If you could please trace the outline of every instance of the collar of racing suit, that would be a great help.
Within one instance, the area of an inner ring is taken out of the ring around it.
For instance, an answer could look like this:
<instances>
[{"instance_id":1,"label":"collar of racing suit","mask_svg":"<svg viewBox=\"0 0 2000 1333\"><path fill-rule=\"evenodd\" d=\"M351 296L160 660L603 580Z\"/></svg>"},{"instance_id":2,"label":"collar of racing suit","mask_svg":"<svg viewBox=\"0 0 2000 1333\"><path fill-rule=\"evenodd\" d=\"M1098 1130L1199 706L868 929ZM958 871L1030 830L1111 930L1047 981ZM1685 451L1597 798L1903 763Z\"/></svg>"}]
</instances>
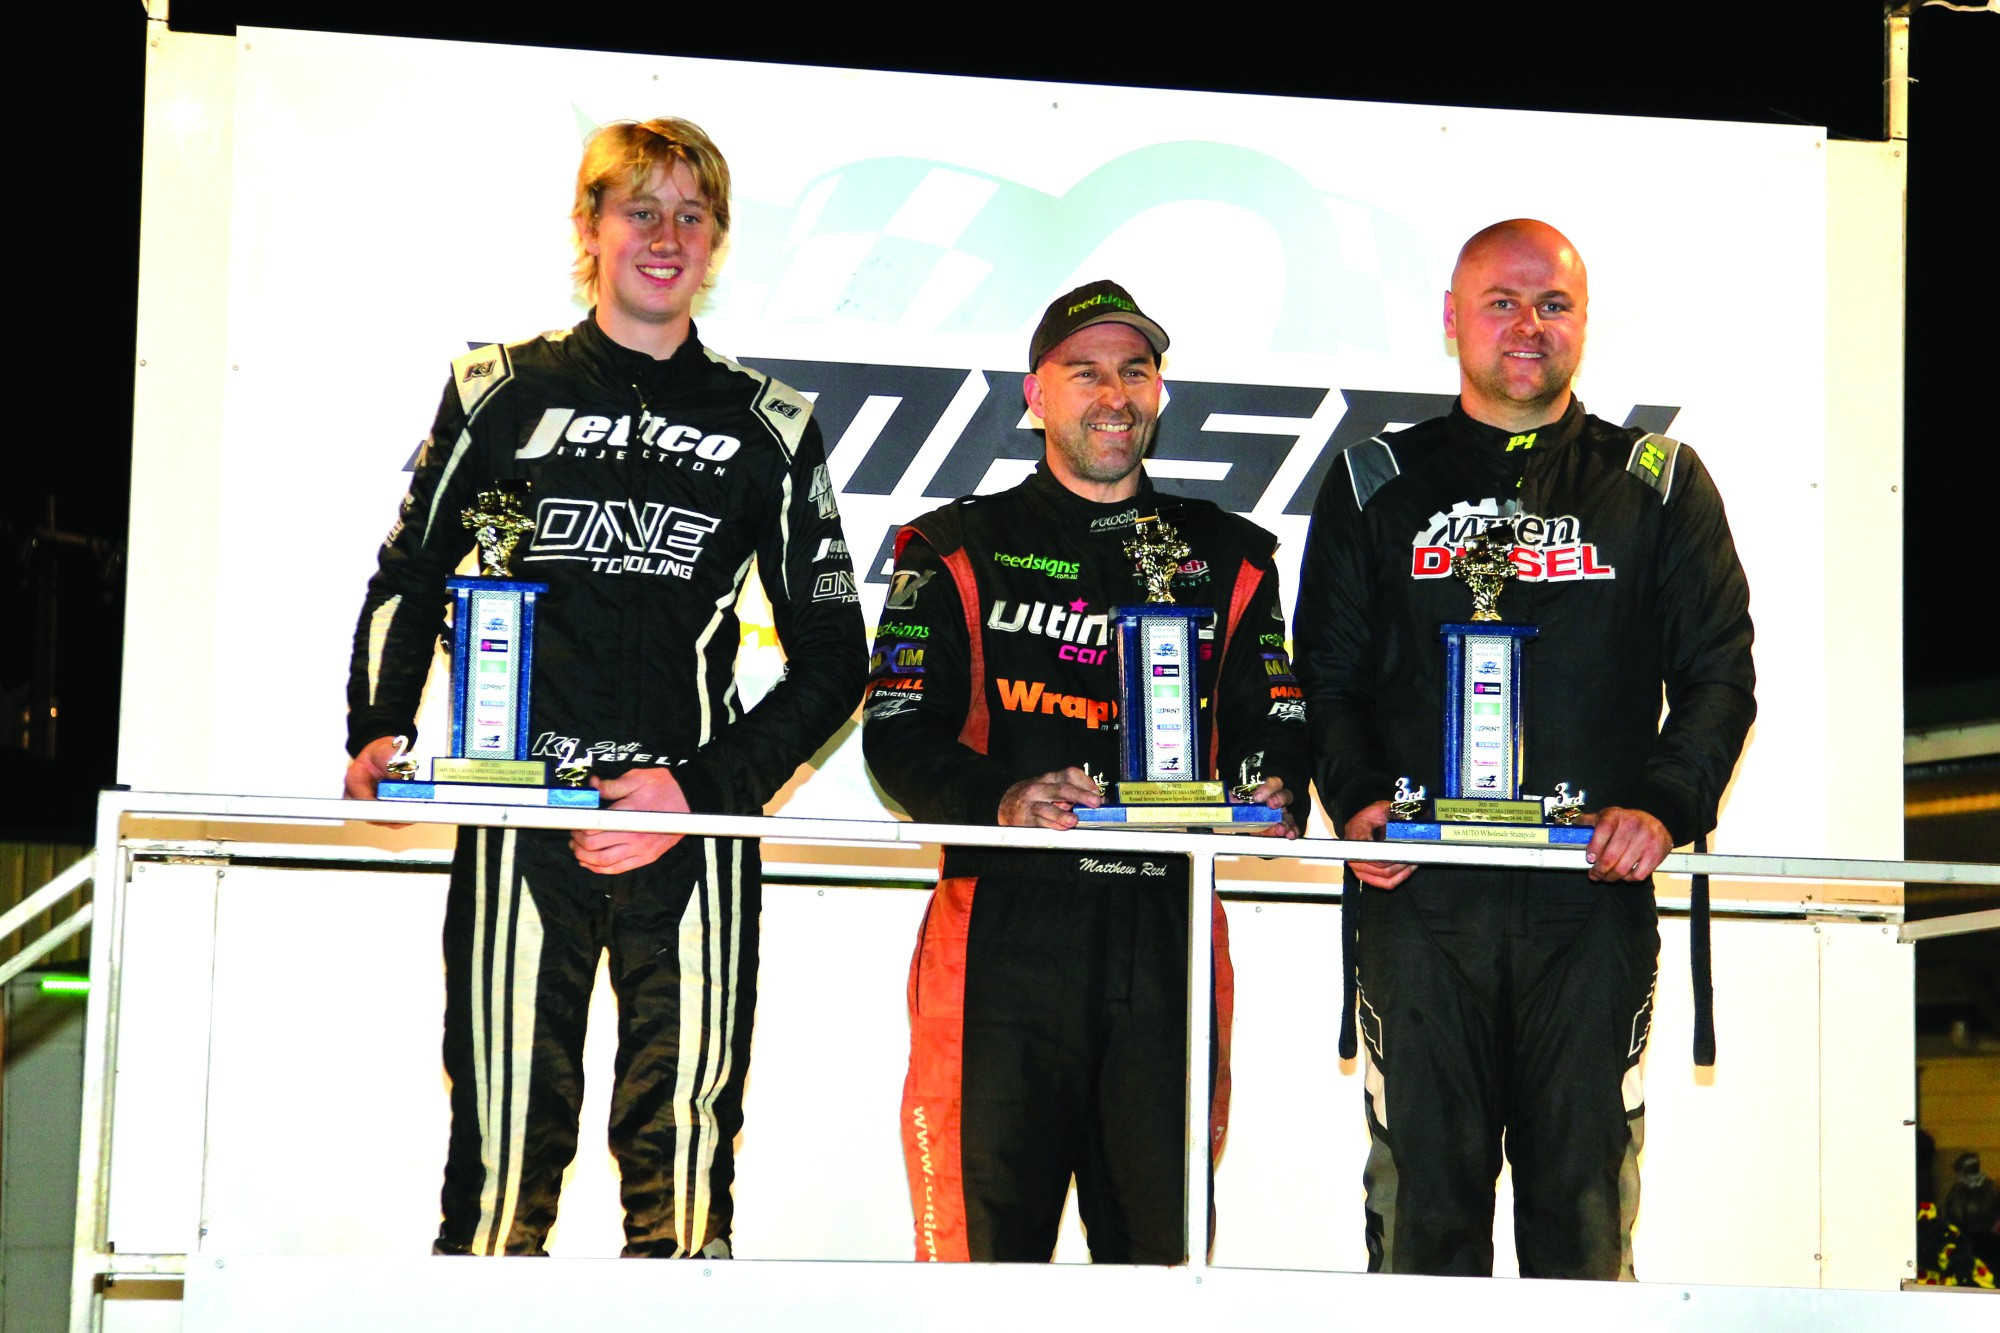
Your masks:
<instances>
[{"instance_id":1,"label":"collar of racing suit","mask_svg":"<svg viewBox=\"0 0 2000 1333\"><path fill-rule=\"evenodd\" d=\"M1129 510L1137 514L1151 515L1157 512L1161 498L1142 466L1139 473L1140 488L1132 498L1109 503L1097 502L1076 494L1063 485L1043 462L1038 463L1027 484L1028 489L1040 502L1054 506L1066 518L1079 518L1087 524L1089 520L1114 516Z\"/></svg>"},{"instance_id":2,"label":"collar of racing suit","mask_svg":"<svg viewBox=\"0 0 2000 1333\"><path fill-rule=\"evenodd\" d=\"M1448 416L1454 438L1466 444L1508 452L1546 451L1569 444L1580 434L1586 415L1582 401L1573 394L1568 409L1554 421L1523 431L1511 431L1476 421L1465 412L1462 401L1455 401Z\"/></svg>"},{"instance_id":3,"label":"collar of racing suit","mask_svg":"<svg viewBox=\"0 0 2000 1333\"><path fill-rule=\"evenodd\" d=\"M616 342L597 325L594 308L572 333L590 359L611 371L613 377L638 390L643 400L657 398L667 386L691 371L704 359L705 353L695 326L690 324L688 336L669 358L659 359Z\"/></svg>"}]
</instances>

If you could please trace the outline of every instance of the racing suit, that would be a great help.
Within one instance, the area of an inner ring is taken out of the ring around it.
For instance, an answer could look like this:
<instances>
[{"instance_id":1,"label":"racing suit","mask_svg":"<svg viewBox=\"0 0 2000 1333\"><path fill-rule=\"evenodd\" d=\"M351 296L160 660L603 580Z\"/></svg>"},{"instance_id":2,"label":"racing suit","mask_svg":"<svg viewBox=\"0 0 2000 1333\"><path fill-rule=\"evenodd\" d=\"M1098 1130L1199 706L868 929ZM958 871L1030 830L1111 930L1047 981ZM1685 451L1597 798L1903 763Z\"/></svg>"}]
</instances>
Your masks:
<instances>
[{"instance_id":1,"label":"racing suit","mask_svg":"<svg viewBox=\"0 0 2000 1333\"><path fill-rule=\"evenodd\" d=\"M460 356L359 615L349 687L351 754L383 735L409 735L443 621L446 579L473 545L459 513L497 479L528 479L536 528L512 560L515 576L541 582L531 682L531 756L554 759L572 743L602 777L642 766L670 767L694 813L754 814L851 712L865 679L864 628L811 404L789 388L707 351L693 334L664 362L615 344L589 317L571 330ZM600 952L608 947L620 1019L609 1141L621 1169L628 1255L728 1254L733 1158L754 1011L760 878L754 842L686 838L649 866L605 877L580 866L563 831L464 828L457 844L444 930L447 989L444 1060L451 1082L452 1128L437 1247L441 1252L540 1253L576 1143L585 1016ZM732 668L740 637L734 608L754 556L792 668L753 709L740 707Z\"/></svg>"},{"instance_id":2,"label":"racing suit","mask_svg":"<svg viewBox=\"0 0 2000 1333\"><path fill-rule=\"evenodd\" d=\"M1526 648L1524 792L1586 792L1590 810L1616 805L1652 813L1679 846L1708 830L1754 714L1749 597L1718 492L1691 448L1589 417L1577 402L1555 423L1517 435L1476 423L1457 406L1450 415L1350 448L1329 472L1316 502L1302 573L1297 642L1316 746L1317 778L1337 828L1407 776L1437 792L1442 752L1443 659L1438 626L1470 619L1471 593L1449 570L1470 535L1507 516L1520 517L1502 617L1540 627ZM1359 891L1359 1017L1367 1058L1367 1232L1371 1270L1449 1274L1491 1273L1491 1214L1502 1143L1513 1168L1516 1246L1523 1276L1628 1278L1643 1112L1640 1062L1649 1028L1659 939L1651 885L1594 884L1581 873L1426 867L1391 892Z\"/></svg>"},{"instance_id":3,"label":"racing suit","mask_svg":"<svg viewBox=\"0 0 2000 1333\"><path fill-rule=\"evenodd\" d=\"M912 1044L902 1123L920 1260L1047 1261L1073 1175L1092 1256L1100 1262L1183 1262L1188 866L1183 858L950 847L918 940L909 986ZM1301 799L1305 765L1303 708L1287 656L1271 535L1209 503L1158 494L1146 480L1135 499L1104 505L1074 495L1044 469L1008 492L962 500L919 518L899 533L895 576L876 638L863 747L876 779L920 821L992 825L1012 783L1077 764L1116 777L1120 691L1108 612L1146 600L1122 547L1138 516L1159 513L1193 550L1173 581L1176 602L1216 609L1197 646L1205 768L1229 782L1276 775ZM1217 1037L1212 1075L1214 1148L1226 1125L1228 1029L1233 991L1220 903L1214 904Z\"/></svg>"}]
</instances>

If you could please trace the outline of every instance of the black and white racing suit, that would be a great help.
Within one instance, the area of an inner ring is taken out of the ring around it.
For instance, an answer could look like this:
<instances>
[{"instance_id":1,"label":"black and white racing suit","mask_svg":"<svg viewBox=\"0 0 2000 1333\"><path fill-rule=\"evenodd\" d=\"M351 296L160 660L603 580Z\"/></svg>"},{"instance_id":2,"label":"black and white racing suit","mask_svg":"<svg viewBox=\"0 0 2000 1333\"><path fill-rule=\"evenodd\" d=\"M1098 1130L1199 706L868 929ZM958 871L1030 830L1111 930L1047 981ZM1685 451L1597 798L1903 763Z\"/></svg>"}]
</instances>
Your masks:
<instances>
[{"instance_id":1,"label":"black and white racing suit","mask_svg":"<svg viewBox=\"0 0 2000 1333\"><path fill-rule=\"evenodd\" d=\"M572 329L460 356L359 616L350 679L349 752L385 735L414 735L414 717L446 612L445 581L473 545L459 514L496 480L526 478L536 529L513 556L514 575L549 585L538 606L531 692L531 756L555 758L571 743L606 777L640 766L670 766L693 812L753 814L852 712L865 679L864 631L819 431L802 395L705 349L693 334L664 362L613 343L589 317ZM460 835L447 906L445 1059L453 1110L438 1249L445 1252L538 1253L554 1217L563 1171L575 1153L585 1015L600 951L608 948L620 1028L609 1140L620 1167L629 1255L727 1254L733 1160L754 1007L760 879L754 842L687 838L651 866L600 876L577 864L566 833L465 828ZM735 605L754 556L790 668L753 709L740 706L733 671L739 636Z\"/></svg>"},{"instance_id":2,"label":"black and white racing suit","mask_svg":"<svg viewBox=\"0 0 2000 1333\"><path fill-rule=\"evenodd\" d=\"M1678 846L1708 831L1755 712L1748 591L1717 489L1691 448L1590 417L1575 403L1559 421L1518 435L1477 424L1462 411L1350 448L1329 472L1315 507L1302 573L1296 643L1316 746L1317 780L1336 826L1391 793L1399 775L1441 791L1443 669L1440 624L1470 620L1471 592L1449 569L1469 536L1504 516L1519 516L1514 578L1499 598L1503 618L1540 627L1526 649L1524 792L1584 791L1591 811L1614 805L1647 811L1662 821ZM1513 1169L1516 1245L1523 1275L1613 1278L1631 1273L1629 1244L1644 1119L1639 1065L1649 1027L1659 939L1651 885L1596 885L1581 873L1425 867L1394 891L1359 893L1359 1021L1368 1057L1368 1235L1371 1269L1468 1275L1492 1270L1491 1212L1503 1141Z\"/></svg>"},{"instance_id":3,"label":"black and white racing suit","mask_svg":"<svg viewBox=\"0 0 2000 1333\"><path fill-rule=\"evenodd\" d=\"M1094 1260L1172 1264L1184 1261L1188 867L1183 857L950 847L918 941L909 983L912 1045L902 1124L920 1260L1047 1261L1072 1179ZM1134 500L1102 505L1070 493L1044 467L1016 489L960 501L917 519L899 533L896 573L877 634L864 728L865 753L876 779L920 821L992 825L1012 784L1077 764L1116 777L1121 697L1110 610L1146 600L1124 548L1137 516L1159 513L1192 548L1173 584L1176 602L1216 610L1198 645L1204 774L1235 784L1249 774L1283 778L1304 818L1305 728L1298 687L1289 667L1271 535L1210 503L1157 493L1148 480ZM1224 919L1216 903L1214 968L1217 1018L1212 1116L1216 1148L1226 1121L1231 978Z\"/></svg>"}]
</instances>

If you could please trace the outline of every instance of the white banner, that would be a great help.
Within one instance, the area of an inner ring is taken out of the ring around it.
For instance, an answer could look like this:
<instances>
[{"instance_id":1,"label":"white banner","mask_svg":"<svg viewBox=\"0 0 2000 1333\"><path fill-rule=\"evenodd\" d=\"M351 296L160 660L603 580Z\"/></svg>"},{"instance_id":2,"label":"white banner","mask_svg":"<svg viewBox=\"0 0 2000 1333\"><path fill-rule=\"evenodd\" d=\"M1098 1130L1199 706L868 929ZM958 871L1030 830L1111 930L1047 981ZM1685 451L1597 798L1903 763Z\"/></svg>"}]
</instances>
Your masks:
<instances>
[{"instance_id":1,"label":"white banner","mask_svg":"<svg viewBox=\"0 0 2000 1333\"><path fill-rule=\"evenodd\" d=\"M1040 453L1019 393L1028 334L1049 298L1086 278L1114 277L1172 332L1168 403L1151 472L1166 486L1213 498L1278 532L1288 604L1315 485L1340 447L1445 408L1458 380L1440 325L1442 296L1458 244L1486 222L1526 214L1550 220L1574 239L1591 267L1593 331L1579 390L1596 415L1662 430L1695 445L1719 481L1753 590L1762 713L1723 820L1721 850L1816 854L1829 848L1828 790L1878 780L1891 803L1893 774L1843 772L1828 748L1829 672L1847 689L1893 667L1895 623L1881 625L1886 665L1829 661L1823 571L1826 155L1813 129L1434 108L1010 82L244 29L235 52L229 253L222 439L212 512L146 518L150 492L135 493L134 574L177 532L214 533L213 580L182 576L175 623L215 645L212 668L181 671L170 654L128 672L120 780L150 788L332 795L343 764L344 682L356 609L454 354L580 319L569 293L571 183L582 135L608 120L681 114L710 130L735 170L735 231L720 279L697 316L704 342L815 395L871 624L882 606L882 545L894 526L958 494L1012 484ZM778 803L790 814L868 816L881 810L852 734ZM209 711L216 751L150 742L146 718L188 706ZM745 677L770 680L781 659L754 612L746 616ZM1850 534L1853 561L1897 560L1894 530ZM433 681L423 753L445 736L441 681ZM158 465L142 415L137 466Z\"/></svg>"}]
</instances>

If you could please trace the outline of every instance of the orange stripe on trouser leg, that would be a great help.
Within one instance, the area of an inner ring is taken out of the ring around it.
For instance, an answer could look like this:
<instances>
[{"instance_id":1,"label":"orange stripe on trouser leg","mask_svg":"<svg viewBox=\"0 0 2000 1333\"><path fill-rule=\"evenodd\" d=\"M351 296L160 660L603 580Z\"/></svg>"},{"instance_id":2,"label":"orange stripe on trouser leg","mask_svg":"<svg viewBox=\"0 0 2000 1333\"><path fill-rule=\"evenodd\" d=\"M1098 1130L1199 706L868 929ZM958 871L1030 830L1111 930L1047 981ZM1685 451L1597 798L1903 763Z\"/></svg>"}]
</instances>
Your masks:
<instances>
[{"instance_id":1,"label":"orange stripe on trouser leg","mask_svg":"<svg viewBox=\"0 0 2000 1333\"><path fill-rule=\"evenodd\" d=\"M908 996L911 1031L911 1052L902 1105L901 1127L915 1226L915 1257L920 1261L965 1261L969 1258L961 1151L963 1027L967 937L975 879L942 879L927 910L911 965Z\"/></svg>"},{"instance_id":2,"label":"orange stripe on trouser leg","mask_svg":"<svg viewBox=\"0 0 2000 1333\"><path fill-rule=\"evenodd\" d=\"M1211 1162L1220 1157L1226 1132L1231 1089L1230 1061L1233 1017L1234 977L1228 947L1228 927L1223 905L1219 898L1212 898L1213 939L1212 956L1215 1020L1216 1066L1211 1102Z\"/></svg>"}]
</instances>

